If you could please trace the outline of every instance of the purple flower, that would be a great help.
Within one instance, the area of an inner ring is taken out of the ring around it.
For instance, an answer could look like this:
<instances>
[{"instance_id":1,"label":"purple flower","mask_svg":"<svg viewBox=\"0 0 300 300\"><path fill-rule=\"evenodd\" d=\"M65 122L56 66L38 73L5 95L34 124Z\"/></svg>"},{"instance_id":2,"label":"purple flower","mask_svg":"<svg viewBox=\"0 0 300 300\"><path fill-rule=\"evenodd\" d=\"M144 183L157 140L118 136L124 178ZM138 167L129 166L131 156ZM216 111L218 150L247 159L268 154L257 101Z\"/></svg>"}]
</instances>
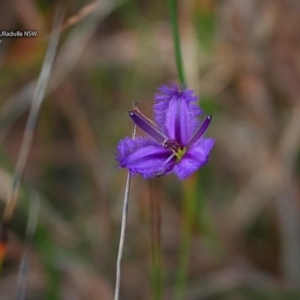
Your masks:
<instances>
[{"instance_id":1,"label":"purple flower","mask_svg":"<svg viewBox=\"0 0 300 300\"><path fill-rule=\"evenodd\" d=\"M201 167L207 163L210 153L215 141L211 138L204 138L204 135L211 121L212 117L208 116L201 122L198 117L202 115L202 111L196 104L198 97L194 95L194 91L189 89L181 88L174 83L169 86L164 85L159 88L159 93L155 95L154 116L156 124L136 108L130 111L129 114L135 124L149 136L145 137L137 137L134 139L127 137L121 140L118 144L118 150L117 157L120 167L128 169L132 175L140 174L145 178L149 178L174 172L180 180L185 179Z\"/></svg>"}]
</instances>

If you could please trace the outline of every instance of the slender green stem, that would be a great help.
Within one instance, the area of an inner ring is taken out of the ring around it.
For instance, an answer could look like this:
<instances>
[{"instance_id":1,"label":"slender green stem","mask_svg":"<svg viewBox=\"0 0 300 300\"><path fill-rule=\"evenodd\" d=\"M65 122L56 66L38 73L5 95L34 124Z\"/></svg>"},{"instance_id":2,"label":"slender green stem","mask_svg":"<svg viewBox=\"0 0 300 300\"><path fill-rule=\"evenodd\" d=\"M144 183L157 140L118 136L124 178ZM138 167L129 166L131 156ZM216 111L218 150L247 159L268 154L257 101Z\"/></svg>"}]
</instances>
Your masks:
<instances>
[{"instance_id":1,"label":"slender green stem","mask_svg":"<svg viewBox=\"0 0 300 300\"><path fill-rule=\"evenodd\" d=\"M196 181L196 177L194 176L185 182L184 187L184 199L183 203L182 226L182 233L180 249L179 258L179 264L177 276L176 280L175 299L178 300L184 299L184 293L188 275L189 266L190 258L190 254L192 235L192 228L194 221L195 217L196 199L196 187L197 189Z\"/></svg>"},{"instance_id":2,"label":"slender green stem","mask_svg":"<svg viewBox=\"0 0 300 300\"><path fill-rule=\"evenodd\" d=\"M170 17L172 29L173 40L174 42L175 56L178 73L181 84L186 84L185 76L184 71L181 48L180 43L180 39L178 26L177 9L177 0L168 0L169 11L170 13Z\"/></svg>"},{"instance_id":3,"label":"slender green stem","mask_svg":"<svg viewBox=\"0 0 300 300\"><path fill-rule=\"evenodd\" d=\"M152 271L152 282L153 300L159 300L163 299L163 294L162 271L162 261L161 238L161 233L160 235L161 227L161 208L160 201L157 197L155 192L156 188L156 184L155 180L150 180L149 184L150 190L150 202L151 224L151 249Z\"/></svg>"}]
</instances>

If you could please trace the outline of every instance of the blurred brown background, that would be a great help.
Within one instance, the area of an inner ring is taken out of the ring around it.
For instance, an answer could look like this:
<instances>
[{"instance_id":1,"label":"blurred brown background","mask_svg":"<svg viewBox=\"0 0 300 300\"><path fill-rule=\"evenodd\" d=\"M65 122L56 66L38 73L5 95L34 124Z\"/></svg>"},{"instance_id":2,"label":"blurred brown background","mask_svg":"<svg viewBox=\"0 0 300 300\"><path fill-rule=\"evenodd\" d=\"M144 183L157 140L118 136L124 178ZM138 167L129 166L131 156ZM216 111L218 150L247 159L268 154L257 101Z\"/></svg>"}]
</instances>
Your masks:
<instances>
[{"instance_id":1,"label":"blurred brown background","mask_svg":"<svg viewBox=\"0 0 300 300\"><path fill-rule=\"evenodd\" d=\"M131 122L127 115L133 101L141 101L140 108L150 115L157 86L173 81L178 82L167 5L166 1L125 1L103 0L98 2L78 1L13 0L0 2L0 30L38 30L38 38L0 38L0 139L0 195L2 212L19 149L35 85L44 57L56 7L63 2L66 8L64 25L56 58L26 168L17 210L14 216L8 250L0 279L0 299L15 299L18 269L25 246L25 230L30 202L35 193L39 194L40 212L32 249L27 299L112 299L123 196L127 171L118 169L114 156L118 139L131 134ZM213 114L213 121L207 135L217 139L209 164L198 172L191 184L196 205L195 216L191 221L192 235L185 299L300 299L300 216L299 212L300 136L300 2L296 0L191 0L179 2L179 23L183 56L188 85L201 96L201 105L207 114ZM151 299L150 272L150 195L148 182L137 176L132 181L128 226L122 270L123 274L121 288L122 299ZM182 210L188 185L171 175L157 180L155 192L162 205L162 249L164 256L164 299L172 299L179 259L179 248L183 223Z\"/></svg>"}]
</instances>

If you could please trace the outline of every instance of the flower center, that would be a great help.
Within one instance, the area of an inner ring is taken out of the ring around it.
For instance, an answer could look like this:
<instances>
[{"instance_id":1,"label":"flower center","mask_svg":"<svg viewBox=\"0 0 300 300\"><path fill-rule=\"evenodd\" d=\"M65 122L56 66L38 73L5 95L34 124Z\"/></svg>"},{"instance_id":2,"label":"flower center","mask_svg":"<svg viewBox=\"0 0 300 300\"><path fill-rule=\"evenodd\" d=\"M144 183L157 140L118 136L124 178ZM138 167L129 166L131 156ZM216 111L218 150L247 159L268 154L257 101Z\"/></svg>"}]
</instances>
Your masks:
<instances>
[{"instance_id":1,"label":"flower center","mask_svg":"<svg viewBox=\"0 0 300 300\"><path fill-rule=\"evenodd\" d=\"M184 147L182 148L178 148L178 150L176 154L175 152L176 160L177 163L181 160L185 153L186 153L187 149L188 148Z\"/></svg>"},{"instance_id":2,"label":"flower center","mask_svg":"<svg viewBox=\"0 0 300 300\"><path fill-rule=\"evenodd\" d=\"M186 152L187 150L187 148L182 146L174 140L166 139L163 143L163 147L166 148L167 148L173 152L176 157L176 163L178 163L182 158Z\"/></svg>"}]
</instances>

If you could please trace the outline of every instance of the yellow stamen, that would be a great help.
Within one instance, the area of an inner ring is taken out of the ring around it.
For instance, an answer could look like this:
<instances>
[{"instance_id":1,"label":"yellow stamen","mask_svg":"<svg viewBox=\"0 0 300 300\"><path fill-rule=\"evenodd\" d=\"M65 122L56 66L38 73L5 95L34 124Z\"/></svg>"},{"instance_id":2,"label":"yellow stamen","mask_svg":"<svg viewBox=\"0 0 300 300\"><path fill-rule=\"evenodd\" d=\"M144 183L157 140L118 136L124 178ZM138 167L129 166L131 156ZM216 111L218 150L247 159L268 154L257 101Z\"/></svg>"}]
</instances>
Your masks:
<instances>
[{"instance_id":1,"label":"yellow stamen","mask_svg":"<svg viewBox=\"0 0 300 300\"><path fill-rule=\"evenodd\" d=\"M176 159L176 163L177 163L181 160L185 153L186 153L187 149L188 148L184 147L182 148L178 148L177 152L175 153Z\"/></svg>"}]
</instances>

